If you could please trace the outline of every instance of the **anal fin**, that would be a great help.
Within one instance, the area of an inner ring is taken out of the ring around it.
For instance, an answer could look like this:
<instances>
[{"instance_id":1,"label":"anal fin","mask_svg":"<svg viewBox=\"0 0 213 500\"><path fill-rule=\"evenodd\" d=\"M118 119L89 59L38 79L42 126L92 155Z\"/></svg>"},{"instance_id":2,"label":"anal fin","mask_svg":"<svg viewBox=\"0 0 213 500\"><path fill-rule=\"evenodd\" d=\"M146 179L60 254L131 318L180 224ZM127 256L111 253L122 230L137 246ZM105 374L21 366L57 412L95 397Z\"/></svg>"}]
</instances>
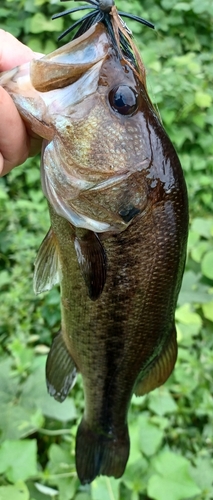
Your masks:
<instances>
[{"instance_id":1,"label":"anal fin","mask_svg":"<svg viewBox=\"0 0 213 500\"><path fill-rule=\"evenodd\" d=\"M158 358L155 363L145 377L138 380L137 384L134 391L137 396L141 396L151 391L165 383L171 374L173 370L177 357L177 350L176 331L175 326L173 332L167 346Z\"/></svg>"},{"instance_id":2,"label":"anal fin","mask_svg":"<svg viewBox=\"0 0 213 500\"><path fill-rule=\"evenodd\" d=\"M61 332L59 332L54 339L50 350L47 358L46 367L46 378L47 388L50 395L60 402L63 402L74 385L76 379L77 371L75 364L64 342L63 337Z\"/></svg>"}]
</instances>

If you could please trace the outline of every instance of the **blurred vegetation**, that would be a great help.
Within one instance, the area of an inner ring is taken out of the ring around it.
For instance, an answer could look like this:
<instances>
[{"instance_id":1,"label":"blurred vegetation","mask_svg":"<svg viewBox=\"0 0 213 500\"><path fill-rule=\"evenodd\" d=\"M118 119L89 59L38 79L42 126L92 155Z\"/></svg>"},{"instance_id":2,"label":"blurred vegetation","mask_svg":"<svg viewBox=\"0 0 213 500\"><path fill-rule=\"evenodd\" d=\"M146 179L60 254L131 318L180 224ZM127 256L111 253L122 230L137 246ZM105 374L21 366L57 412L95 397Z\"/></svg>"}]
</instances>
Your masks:
<instances>
[{"instance_id":1,"label":"blurred vegetation","mask_svg":"<svg viewBox=\"0 0 213 500\"><path fill-rule=\"evenodd\" d=\"M128 25L133 31L147 69L148 88L152 99L158 107L166 129L174 144L181 159L188 187L190 207L190 230L187 262L176 314L179 348L179 356L175 371L165 386L142 398L133 397L129 418L131 442L131 455L123 478L116 480L100 477L90 486L81 487L76 475L74 461L75 431L84 405L80 378L67 401L60 405L49 397L46 392L44 369L46 355L53 334L58 331L60 323L59 290L55 287L50 293L35 297L32 290L33 265L38 247L49 227L47 206L40 188L39 158L31 159L0 181L0 288L1 292L0 315L0 500L183 500L212 500L213 496L213 318L213 152L212 128L213 122L213 58L212 54L213 40L213 0L135 0L129 1L116 0L118 8L140 15L156 24L156 32L130 21ZM0 6L0 27L9 31L36 51L48 53L58 47L57 36L71 24L70 18L51 21L52 15L70 7L73 3L59 4L59 0L4 0ZM77 13L72 15L72 21L80 17Z\"/></svg>"}]
</instances>

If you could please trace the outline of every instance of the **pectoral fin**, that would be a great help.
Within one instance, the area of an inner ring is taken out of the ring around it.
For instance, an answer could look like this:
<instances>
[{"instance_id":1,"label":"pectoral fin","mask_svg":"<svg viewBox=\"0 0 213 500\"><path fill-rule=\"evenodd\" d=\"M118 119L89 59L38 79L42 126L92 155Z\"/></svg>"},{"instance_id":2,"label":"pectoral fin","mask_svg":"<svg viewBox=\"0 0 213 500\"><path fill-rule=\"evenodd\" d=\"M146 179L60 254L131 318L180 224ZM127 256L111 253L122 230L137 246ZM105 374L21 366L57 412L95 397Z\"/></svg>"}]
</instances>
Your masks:
<instances>
[{"instance_id":1,"label":"pectoral fin","mask_svg":"<svg viewBox=\"0 0 213 500\"><path fill-rule=\"evenodd\" d=\"M171 374L173 370L176 361L177 355L176 329L174 328L173 334L171 337L170 341L167 346L163 351L161 355L157 360L154 365L145 377L140 379L137 384L134 391L137 396L141 396L151 391L165 383L168 378Z\"/></svg>"},{"instance_id":2,"label":"pectoral fin","mask_svg":"<svg viewBox=\"0 0 213 500\"><path fill-rule=\"evenodd\" d=\"M88 294L91 300L97 300L101 294L103 290L106 279L107 267L107 260L105 251L103 246L97 234L90 231L84 231L78 230L77 234L80 234L75 239L74 244L78 261L80 268L81 272L88 290ZM83 234L80 236L81 232Z\"/></svg>"},{"instance_id":3,"label":"pectoral fin","mask_svg":"<svg viewBox=\"0 0 213 500\"><path fill-rule=\"evenodd\" d=\"M60 264L58 252L54 234L51 227L39 249L37 257L35 262L35 266L33 282L34 291L37 295L42 292L50 290L54 285L60 283Z\"/></svg>"},{"instance_id":4,"label":"pectoral fin","mask_svg":"<svg viewBox=\"0 0 213 500\"><path fill-rule=\"evenodd\" d=\"M62 403L75 383L77 372L75 364L64 342L63 337L61 331L54 339L50 350L47 358L46 369L46 378L47 388L50 395L60 402Z\"/></svg>"}]
</instances>

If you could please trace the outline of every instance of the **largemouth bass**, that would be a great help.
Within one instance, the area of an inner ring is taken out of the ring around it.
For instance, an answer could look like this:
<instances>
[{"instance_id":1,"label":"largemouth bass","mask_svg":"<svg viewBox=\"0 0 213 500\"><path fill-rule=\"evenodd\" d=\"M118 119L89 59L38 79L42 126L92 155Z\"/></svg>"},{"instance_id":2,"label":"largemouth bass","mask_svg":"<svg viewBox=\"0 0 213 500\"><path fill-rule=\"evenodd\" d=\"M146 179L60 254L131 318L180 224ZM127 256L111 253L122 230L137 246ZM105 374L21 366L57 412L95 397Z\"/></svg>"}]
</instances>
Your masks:
<instances>
[{"instance_id":1,"label":"largemouth bass","mask_svg":"<svg viewBox=\"0 0 213 500\"><path fill-rule=\"evenodd\" d=\"M10 94L28 127L43 138L41 173L43 191L48 201L51 223L51 227L39 250L35 265L34 289L37 294L50 288L59 281L61 292L61 330L54 339L47 360L46 373L48 392L59 401L63 401L72 387L78 372L82 375L85 400L84 415L78 428L76 442L76 467L81 483L90 483L99 473L118 478L124 473L129 453L129 438L127 420L128 410L133 393L143 395L164 383L172 372L176 360L177 348L174 315L184 268L188 226L188 209L186 187L179 159L148 96L142 62L138 66L129 61L128 54L117 49L107 28L103 23L97 23L81 36L49 55L1 75L0 82Z\"/></svg>"}]
</instances>

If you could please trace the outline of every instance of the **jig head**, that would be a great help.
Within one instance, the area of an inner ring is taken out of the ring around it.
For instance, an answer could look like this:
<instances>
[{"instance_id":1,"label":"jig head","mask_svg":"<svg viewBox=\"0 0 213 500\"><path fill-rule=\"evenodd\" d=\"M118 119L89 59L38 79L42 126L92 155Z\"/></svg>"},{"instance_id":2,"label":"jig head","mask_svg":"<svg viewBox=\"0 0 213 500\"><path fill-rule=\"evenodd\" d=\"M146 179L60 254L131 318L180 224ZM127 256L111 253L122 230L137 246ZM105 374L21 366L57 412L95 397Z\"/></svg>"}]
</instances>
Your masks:
<instances>
[{"instance_id":1,"label":"jig head","mask_svg":"<svg viewBox=\"0 0 213 500\"><path fill-rule=\"evenodd\" d=\"M90 5L79 6L65 11L58 14L54 15L52 19L54 19L65 16L72 13L83 10L92 10L74 23L59 36L59 40L68 34L80 25L80 27L75 34L73 38L74 39L80 36L84 33L93 25L99 22L103 22L106 26L111 35L112 27L111 18L113 15L113 11L117 12L123 26L129 34L129 35L133 36L131 32L120 16L134 20L153 29L154 29L154 24L148 21L141 17L128 13L121 11L117 11L114 0L86 0L86 3ZM60 0L63 1L71 1L69 0Z\"/></svg>"},{"instance_id":2,"label":"jig head","mask_svg":"<svg viewBox=\"0 0 213 500\"><path fill-rule=\"evenodd\" d=\"M58 39L61 39L78 27L72 39L75 39L84 34L92 26L100 22L104 24L111 38L114 47L118 52L120 59L122 59L130 66L144 84L144 68L138 51L132 39L132 33L122 18L123 17L131 19L151 28L154 29L154 25L150 22L141 17L132 14L117 10L115 5L114 0L86 0L87 5L79 6L54 15L52 19L59 18L78 11L91 10L91 11L75 22L60 35ZM60 0L63 1L71 1L69 0Z\"/></svg>"}]
</instances>

